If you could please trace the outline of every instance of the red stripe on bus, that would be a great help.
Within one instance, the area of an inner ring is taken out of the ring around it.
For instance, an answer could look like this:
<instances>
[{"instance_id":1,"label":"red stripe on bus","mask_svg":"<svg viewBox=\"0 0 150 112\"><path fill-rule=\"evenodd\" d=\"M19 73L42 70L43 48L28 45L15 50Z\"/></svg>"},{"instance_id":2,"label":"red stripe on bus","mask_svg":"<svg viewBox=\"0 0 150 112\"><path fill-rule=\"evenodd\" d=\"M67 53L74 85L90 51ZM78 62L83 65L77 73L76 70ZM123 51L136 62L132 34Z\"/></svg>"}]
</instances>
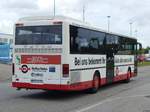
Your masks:
<instances>
[{"instance_id":1,"label":"red stripe on bus","mask_svg":"<svg viewBox=\"0 0 150 112\"><path fill-rule=\"evenodd\" d=\"M106 78L101 78L100 81L100 86L107 84L106 83Z\"/></svg>"},{"instance_id":2,"label":"red stripe on bus","mask_svg":"<svg viewBox=\"0 0 150 112\"><path fill-rule=\"evenodd\" d=\"M61 64L61 56L59 55L21 55L21 64Z\"/></svg>"},{"instance_id":3,"label":"red stripe on bus","mask_svg":"<svg viewBox=\"0 0 150 112\"><path fill-rule=\"evenodd\" d=\"M114 82L115 82L127 79L128 77L128 73L126 74L120 74L114 77ZM136 76L136 74L132 72L129 77L131 78Z\"/></svg>"},{"instance_id":4,"label":"red stripe on bus","mask_svg":"<svg viewBox=\"0 0 150 112\"><path fill-rule=\"evenodd\" d=\"M54 84L34 84L30 83L16 82L12 82L12 86L17 88L21 88L34 89L40 89L55 90L70 91L74 91L83 90L87 89L92 88L93 83L92 79L91 81L80 82L75 84L68 85ZM114 77L114 82L116 82L122 80L127 79L127 74L124 74L120 75ZM101 78L100 81L100 86L107 84L106 79L107 78ZM131 77L135 76L133 72L132 75L129 77Z\"/></svg>"},{"instance_id":5,"label":"red stripe on bus","mask_svg":"<svg viewBox=\"0 0 150 112\"><path fill-rule=\"evenodd\" d=\"M43 89L54 90L58 90L71 91L75 91L87 89L92 88L93 83L92 79L91 81L80 82L75 84L67 85L52 84L36 84L28 83L16 82L12 82L12 86L14 87L21 88L36 89ZM100 86L107 84L106 83L106 78L102 78L101 80L100 78Z\"/></svg>"}]
</instances>

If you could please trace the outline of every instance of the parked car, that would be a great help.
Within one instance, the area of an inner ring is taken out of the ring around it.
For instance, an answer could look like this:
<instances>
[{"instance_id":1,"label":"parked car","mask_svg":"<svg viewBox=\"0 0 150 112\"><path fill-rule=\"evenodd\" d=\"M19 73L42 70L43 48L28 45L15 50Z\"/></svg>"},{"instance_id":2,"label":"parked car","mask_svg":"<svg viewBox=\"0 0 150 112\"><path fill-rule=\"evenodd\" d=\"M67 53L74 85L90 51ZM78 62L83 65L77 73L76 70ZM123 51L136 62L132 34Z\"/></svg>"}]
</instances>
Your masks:
<instances>
[{"instance_id":1,"label":"parked car","mask_svg":"<svg viewBox=\"0 0 150 112\"><path fill-rule=\"evenodd\" d=\"M150 57L148 57L144 59L146 60L144 61L149 61L150 63Z\"/></svg>"}]
</instances>

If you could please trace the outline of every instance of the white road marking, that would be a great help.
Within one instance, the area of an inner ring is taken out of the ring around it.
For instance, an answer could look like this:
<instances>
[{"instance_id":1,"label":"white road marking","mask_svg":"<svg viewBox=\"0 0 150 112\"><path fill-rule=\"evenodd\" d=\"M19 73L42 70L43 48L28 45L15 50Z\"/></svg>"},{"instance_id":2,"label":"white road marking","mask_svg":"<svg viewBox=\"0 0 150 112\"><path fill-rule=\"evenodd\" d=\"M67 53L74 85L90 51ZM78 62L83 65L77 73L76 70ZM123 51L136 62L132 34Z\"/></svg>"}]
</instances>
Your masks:
<instances>
[{"instance_id":1,"label":"white road marking","mask_svg":"<svg viewBox=\"0 0 150 112\"><path fill-rule=\"evenodd\" d=\"M131 98L140 97L149 96L150 94L144 94L142 95L136 95L132 96L120 97L112 98L105 100L102 101L89 106L78 110L73 111L76 112L84 112L91 109L96 107L97 106L101 105L105 103L114 101L115 100L120 100L126 98Z\"/></svg>"}]
</instances>

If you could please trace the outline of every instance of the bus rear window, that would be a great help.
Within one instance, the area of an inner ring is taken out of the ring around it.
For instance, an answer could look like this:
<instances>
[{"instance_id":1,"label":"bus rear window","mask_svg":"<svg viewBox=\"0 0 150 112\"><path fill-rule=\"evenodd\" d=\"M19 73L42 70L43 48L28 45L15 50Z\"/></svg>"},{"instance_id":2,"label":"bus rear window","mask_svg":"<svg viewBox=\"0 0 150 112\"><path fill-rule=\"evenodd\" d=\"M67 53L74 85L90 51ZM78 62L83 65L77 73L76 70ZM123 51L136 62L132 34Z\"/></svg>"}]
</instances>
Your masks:
<instances>
[{"instance_id":1,"label":"bus rear window","mask_svg":"<svg viewBox=\"0 0 150 112\"><path fill-rule=\"evenodd\" d=\"M15 42L16 45L32 45L43 44L41 45L46 44L62 44L62 25L55 25L53 26L28 26L16 27Z\"/></svg>"}]
</instances>

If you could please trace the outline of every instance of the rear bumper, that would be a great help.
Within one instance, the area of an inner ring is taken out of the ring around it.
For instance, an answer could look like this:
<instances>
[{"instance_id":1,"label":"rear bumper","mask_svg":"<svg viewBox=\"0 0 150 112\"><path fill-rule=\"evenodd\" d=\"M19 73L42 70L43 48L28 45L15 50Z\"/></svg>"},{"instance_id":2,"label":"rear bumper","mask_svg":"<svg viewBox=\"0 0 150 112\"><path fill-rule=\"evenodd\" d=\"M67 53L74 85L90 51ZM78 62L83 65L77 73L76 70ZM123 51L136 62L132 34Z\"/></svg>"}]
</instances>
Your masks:
<instances>
[{"instance_id":1,"label":"rear bumper","mask_svg":"<svg viewBox=\"0 0 150 112\"><path fill-rule=\"evenodd\" d=\"M92 87L92 81L85 81L87 82L76 83L78 84L66 85L52 84L34 84L28 83L16 82L12 82L12 87L26 89L36 89L51 90L55 90L70 91L75 91L87 89Z\"/></svg>"}]
</instances>

